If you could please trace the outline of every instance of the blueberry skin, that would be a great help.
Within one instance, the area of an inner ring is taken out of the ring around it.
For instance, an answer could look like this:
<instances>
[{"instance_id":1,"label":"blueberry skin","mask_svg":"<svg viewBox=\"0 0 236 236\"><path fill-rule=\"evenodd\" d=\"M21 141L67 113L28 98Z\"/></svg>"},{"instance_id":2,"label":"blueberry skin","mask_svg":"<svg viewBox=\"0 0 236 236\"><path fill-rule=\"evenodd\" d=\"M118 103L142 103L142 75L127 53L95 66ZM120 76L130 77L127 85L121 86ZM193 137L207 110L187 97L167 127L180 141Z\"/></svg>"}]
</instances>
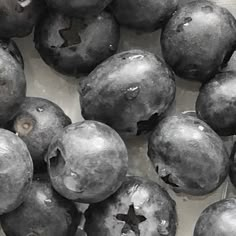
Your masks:
<instances>
[{"instance_id":1,"label":"blueberry skin","mask_svg":"<svg viewBox=\"0 0 236 236\"><path fill-rule=\"evenodd\" d=\"M82 114L85 119L97 120L107 124L113 128L119 133L133 135L140 134L151 130L156 124L159 119L171 105L175 97L175 80L173 72L168 68L163 60L151 53L141 50L129 50L131 51L122 52L111 57L101 64L89 74L89 76L80 82L80 101L82 110Z\"/></svg>"},{"instance_id":2,"label":"blueberry skin","mask_svg":"<svg viewBox=\"0 0 236 236\"><path fill-rule=\"evenodd\" d=\"M82 18L90 16L95 16L102 12L105 8L113 0L78 0L80 1L74 0L70 0L66 1L62 0L45 0L49 7L50 7L63 14L74 17Z\"/></svg>"},{"instance_id":3,"label":"blueberry skin","mask_svg":"<svg viewBox=\"0 0 236 236\"><path fill-rule=\"evenodd\" d=\"M217 202L211 205L204 210L198 220L196 224L194 232L194 236L231 236L236 234L236 200L232 198L230 199L225 199Z\"/></svg>"},{"instance_id":4,"label":"blueberry skin","mask_svg":"<svg viewBox=\"0 0 236 236\"><path fill-rule=\"evenodd\" d=\"M94 121L84 121L67 126L62 133L54 137L49 147L47 155L48 170L53 187L63 196L69 199L85 203L92 203L104 200L106 198L115 192L119 188L123 181L127 172L128 164L128 156L125 144L118 134L114 130L102 123Z\"/></svg>"},{"instance_id":5,"label":"blueberry skin","mask_svg":"<svg viewBox=\"0 0 236 236\"><path fill-rule=\"evenodd\" d=\"M160 0L114 0L111 4L111 9L117 20L121 25L127 26L127 27L145 31L152 31L156 30L160 28L165 24L175 11L177 7L177 0L168 0L164 1Z\"/></svg>"},{"instance_id":6,"label":"blueberry skin","mask_svg":"<svg viewBox=\"0 0 236 236\"><path fill-rule=\"evenodd\" d=\"M33 165L31 157L29 152L25 144L21 139L11 132L3 129L0 129L0 184L0 215L11 211L17 208L24 200L28 193L31 183L33 175Z\"/></svg>"},{"instance_id":7,"label":"blueberry skin","mask_svg":"<svg viewBox=\"0 0 236 236\"><path fill-rule=\"evenodd\" d=\"M35 97L26 97L20 106L17 113L10 122L10 130L18 134L18 135L26 144L29 150L34 163L36 169L40 169L44 163L44 157L50 144L53 137L60 132L62 132L63 128L71 124L71 120L58 105L46 99Z\"/></svg>"},{"instance_id":8,"label":"blueberry skin","mask_svg":"<svg viewBox=\"0 0 236 236\"><path fill-rule=\"evenodd\" d=\"M74 204L68 200L62 197L53 190L50 183L47 179L41 178L36 178L33 182L29 193L26 198L24 202L20 207L13 211L0 217L2 227L7 236L24 236L28 235L47 236L71 236L75 235L76 230L80 220L81 214L77 210Z\"/></svg>"},{"instance_id":9,"label":"blueberry skin","mask_svg":"<svg viewBox=\"0 0 236 236\"><path fill-rule=\"evenodd\" d=\"M22 67L24 70L24 62L23 57L17 45L13 40L9 39L0 39L0 47L10 54L11 54L11 56L15 58L15 59Z\"/></svg>"},{"instance_id":10,"label":"blueberry skin","mask_svg":"<svg viewBox=\"0 0 236 236\"><path fill-rule=\"evenodd\" d=\"M12 117L16 113L19 106L25 97L26 93L26 82L24 72L21 64L15 60L15 58L4 48L0 47L0 127L4 127L7 121L9 121Z\"/></svg>"},{"instance_id":11,"label":"blueberry skin","mask_svg":"<svg viewBox=\"0 0 236 236\"><path fill-rule=\"evenodd\" d=\"M230 158L230 165L229 176L232 184L236 187L236 154L235 156L236 150L236 143L235 141L231 151Z\"/></svg>"},{"instance_id":12,"label":"blueberry skin","mask_svg":"<svg viewBox=\"0 0 236 236\"><path fill-rule=\"evenodd\" d=\"M44 1L40 0L2 0L0 3L0 38L1 38L24 37L30 34L41 13L43 12L45 5L44 6Z\"/></svg>"},{"instance_id":13,"label":"blueberry skin","mask_svg":"<svg viewBox=\"0 0 236 236\"><path fill-rule=\"evenodd\" d=\"M235 188L236 186L236 161L234 158L233 162L231 162L230 168L229 175L231 182L234 186Z\"/></svg>"},{"instance_id":14,"label":"blueberry skin","mask_svg":"<svg viewBox=\"0 0 236 236\"><path fill-rule=\"evenodd\" d=\"M116 52L118 46L120 35L120 29L113 16L106 12L102 12L98 17L81 20L67 17L63 15L54 12L50 12L41 18L41 19L35 30L35 35L34 39L36 48L45 62L50 66L60 73L72 76L77 76L91 72L98 64Z\"/></svg>"},{"instance_id":15,"label":"blueberry skin","mask_svg":"<svg viewBox=\"0 0 236 236\"><path fill-rule=\"evenodd\" d=\"M213 191L220 186L227 176L229 168L229 156L220 137L204 122L196 117L185 115L178 115L165 118L160 122L149 139L148 150L148 155L160 177L175 191L197 196L205 195Z\"/></svg>"},{"instance_id":16,"label":"blueberry skin","mask_svg":"<svg viewBox=\"0 0 236 236\"><path fill-rule=\"evenodd\" d=\"M178 76L182 77L189 80L196 80L201 82L205 82L214 76L222 67L226 66L236 47L236 21L232 14L226 9L218 6L212 2L204 0L197 0L189 3L179 8L174 15L165 26L161 36L161 45L164 58Z\"/></svg>"},{"instance_id":17,"label":"blueberry skin","mask_svg":"<svg viewBox=\"0 0 236 236\"><path fill-rule=\"evenodd\" d=\"M149 236L158 235L175 236L177 224L177 216L175 206L176 205L167 192L156 183L152 181L139 177L130 176L126 178L120 189L110 197L102 202L90 205L90 206L85 213L86 221L84 228L88 235L89 236L120 236L125 223L115 218L119 214L127 214L129 206L133 204L135 210L135 214L144 216L147 219L138 225L140 232L139 236ZM129 232L131 233L126 235L136 235L132 232Z\"/></svg>"},{"instance_id":18,"label":"blueberry skin","mask_svg":"<svg viewBox=\"0 0 236 236\"><path fill-rule=\"evenodd\" d=\"M236 113L236 97L234 96L236 85L236 72L231 71L229 72L225 72L215 75L217 76L202 87L198 96L196 104L196 112L198 117L203 120L213 129L221 136L228 136L236 134L236 123L235 119Z\"/></svg>"}]
</instances>

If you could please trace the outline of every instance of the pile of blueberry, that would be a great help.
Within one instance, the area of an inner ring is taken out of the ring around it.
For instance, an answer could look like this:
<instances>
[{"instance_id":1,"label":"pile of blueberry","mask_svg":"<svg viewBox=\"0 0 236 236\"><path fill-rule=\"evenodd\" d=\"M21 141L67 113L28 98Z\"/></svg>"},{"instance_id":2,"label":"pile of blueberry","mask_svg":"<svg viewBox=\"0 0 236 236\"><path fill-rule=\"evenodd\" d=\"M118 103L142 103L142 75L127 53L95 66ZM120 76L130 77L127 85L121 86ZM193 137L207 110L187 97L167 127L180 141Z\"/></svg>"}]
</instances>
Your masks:
<instances>
[{"instance_id":1,"label":"pile of blueberry","mask_svg":"<svg viewBox=\"0 0 236 236\"><path fill-rule=\"evenodd\" d=\"M196 0L180 6L176 0L0 0L0 185L0 221L6 236L175 236L178 227L176 205L166 190L154 182L141 177L128 176L128 153L122 136L148 135L148 156L161 180L170 188L176 192L194 196L204 196L216 190L224 181L228 175L236 187L236 143L229 154L220 136L230 136L236 134L236 72L227 70L227 64L236 48L236 20L229 11L208 0ZM35 46L45 63L60 73L71 76L78 77L81 108L85 121L72 124L70 119L58 105L43 98L26 97L26 86L23 57L11 37L24 37L30 34L34 28ZM227 199L209 206L201 215L195 227L194 236L236 236L236 199ZM150 52L138 49L116 53L120 36L120 25L139 31L151 32L162 28L161 45L164 60ZM185 79L198 81L202 84L196 104L196 112L189 114L168 115L176 94L175 74ZM83 203L90 204L85 212L79 211L74 203Z\"/></svg>"}]
</instances>

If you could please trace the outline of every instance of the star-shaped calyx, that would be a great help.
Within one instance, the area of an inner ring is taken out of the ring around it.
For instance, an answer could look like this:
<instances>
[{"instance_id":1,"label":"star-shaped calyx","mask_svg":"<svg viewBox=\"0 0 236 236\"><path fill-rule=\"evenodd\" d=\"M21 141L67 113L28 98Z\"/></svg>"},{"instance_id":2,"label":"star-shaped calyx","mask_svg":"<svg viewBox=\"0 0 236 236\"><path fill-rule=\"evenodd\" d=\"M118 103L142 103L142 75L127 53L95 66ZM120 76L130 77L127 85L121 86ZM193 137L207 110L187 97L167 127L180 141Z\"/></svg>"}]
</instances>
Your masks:
<instances>
[{"instance_id":1,"label":"star-shaped calyx","mask_svg":"<svg viewBox=\"0 0 236 236\"><path fill-rule=\"evenodd\" d=\"M64 41L64 42L61 47L61 48L66 47L72 46L81 43L81 38L79 34L79 32L83 31L87 26L84 22L83 20L77 19L71 19L68 27L64 29L61 29L59 32L61 36Z\"/></svg>"},{"instance_id":2,"label":"star-shaped calyx","mask_svg":"<svg viewBox=\"0 0 236 236\"><path fill-rule=\"evenodd\" d=\"M139 224L145 221L146 219L147 218L141 215L136 215L135 210L133 204L129 206L129 209L127 214L117 214L116 217L119 221L121 221L125 222L125 224L123 228L122 227L121 235L126 234L130 231L132 231L134 232L136 236L140 236Z\"/></svg>"}]
</instances>

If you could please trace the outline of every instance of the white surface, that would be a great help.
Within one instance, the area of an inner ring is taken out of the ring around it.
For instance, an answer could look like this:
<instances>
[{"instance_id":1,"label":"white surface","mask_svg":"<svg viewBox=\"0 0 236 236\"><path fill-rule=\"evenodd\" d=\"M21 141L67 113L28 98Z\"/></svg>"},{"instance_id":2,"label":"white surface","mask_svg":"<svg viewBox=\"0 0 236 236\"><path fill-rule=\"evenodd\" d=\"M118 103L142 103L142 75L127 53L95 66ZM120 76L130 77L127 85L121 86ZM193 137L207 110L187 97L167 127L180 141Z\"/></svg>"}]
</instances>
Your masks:
<instances>
[{"instance_id":1,"label":"white surface","mask_svg":"<svg viewBox=\"0 0 236 236\"><path fill-rule=\"evenodd\" d=\"M74 122L82 120L80 112L79 97L77 90L76 81L65 77L57 73L51 69L42 61L34 48L32 36L28 37L28 38L16 40L23 54L25 62L25 71L28 84L27 94L30 96L37 96L46 98L53 101L63 108L67 115L69 115ZM201 198L188 199L187 197L177 196L172 192L170 192L174 199L176 200L179 220L179 224L177 236L191 236L194 225L202 210L211 203L221 199L225 192L225 184L215 192L207 197ZM147 151L146 145L146 141L144 137L140 137L127 140L126 141L129 150L130 164L130 174L145 176L158 182L158 178L151 165L146 155ZM159 31L149 34L139 34L133 31L122 29L121 41L119 51L134 48L139 48L146 49L152 52L160 55L159 37L160 33ZM177 79L177 86L176 107L177 111L193 110L196 98L200 84ZM218 0L219 4L226 7L236 16L236 0Z\"/></svg>"}]
</instances>

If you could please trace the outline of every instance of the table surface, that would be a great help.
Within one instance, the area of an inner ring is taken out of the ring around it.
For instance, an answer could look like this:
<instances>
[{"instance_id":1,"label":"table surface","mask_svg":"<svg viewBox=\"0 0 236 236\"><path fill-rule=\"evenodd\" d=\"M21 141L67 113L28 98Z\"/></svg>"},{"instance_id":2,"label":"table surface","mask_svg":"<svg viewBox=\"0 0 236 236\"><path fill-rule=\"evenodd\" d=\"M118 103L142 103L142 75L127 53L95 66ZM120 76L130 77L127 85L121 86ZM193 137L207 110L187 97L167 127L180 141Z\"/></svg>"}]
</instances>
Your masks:
<instances>
[{"instance_id":1,"label":"table surface","mask_svg":"<svg viewBox=\"0 0 236 236\"><path fill-rule=\"evenodd\" d=\"M33 45L32 35L23 39L17 39L16 41L22 51L25 62L25 71L28 84L27 95L43 97L53 101L63 108L65 112L69 115L74 122L82 120L79 103L79 96L77 92L77 85L76 81L61 75L48 67L40 58ZM178 196L171 191L170 193L177 203L177 207L179 220L179 224L177 236L191 236L196 221L203 209L213 202L225 197L227 185L225 182L217 191L208 196L201 198L197 198L182 196ZM158 178L151 164L148 160L146 153L147 153L146 140L142 137L137 138L130 138L129 140L125 140L128 148L130 160L130 174L138 175L146 177L159 182ZM138 34L132 30L122 29L120 46L119 49L121 51L133 48L139 48L148 50L156 54L161 55L159 41L160 31L146 34ZM188 110L194 110L195 102L200 84L193 82L188 82L181 79L177 79L176 111L180 112ZM236 0L217 0L216 2L220 5L226 7L236 16ZM231 67L235 64L233 59L231 62ZM184 0L180 0L181 4L188 1Z\"/></svg>"}]
</instances>

